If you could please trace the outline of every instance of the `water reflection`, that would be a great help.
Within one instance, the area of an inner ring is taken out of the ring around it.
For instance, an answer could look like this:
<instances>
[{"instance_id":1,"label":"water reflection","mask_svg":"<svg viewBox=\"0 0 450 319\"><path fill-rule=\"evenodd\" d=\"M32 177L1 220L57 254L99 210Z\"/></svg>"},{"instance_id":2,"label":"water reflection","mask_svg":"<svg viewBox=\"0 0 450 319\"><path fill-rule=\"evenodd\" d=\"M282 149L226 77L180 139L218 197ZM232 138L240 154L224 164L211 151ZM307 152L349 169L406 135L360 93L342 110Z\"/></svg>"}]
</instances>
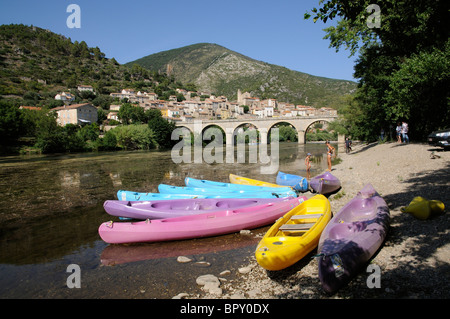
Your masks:
<instances>
[{"instance_id":1,"label":"water reflection","mask_svg":"<svg viewBox=\"0 0 450 319\"><path fill-rule=\"evenodd\" d=\"M176 255L200 255L210 253L222 264L229 262L240 262L256 243L254 236L241 236L237 234L172 243L159 243L130 246L122 245L110 246L100 240L97 230L102 222L113 219L103 209L103 202L108 199L115 199L118 190L123 189L144 192L157 192L158 184L184 185L184 179L188 176L196 178L227 182L230 173L275 183L277 174L261 174L259 163L216 163L210 164L184 163L176 164L172 161L170 152L140 151L104 153L76 154L56 156L37 156L0 158L0 219L0 271L4 274L0 279L0 297L22 296L26 289L29 297L44 296L53 296L51 292L41 295L34 290L52 289L37 280L43 280L41 276L33 277L33 273L46 272L46 281L59 281L55 285L55 294L65 282L65 264L75 262L80 264L85 274L94 280L98 273L100 263L130 265L148 260L152 263L152 271L166 277L178 280L170 268L165 262L155 262L161 258L170 259ZM288 173L306 176L304 161L307 152L313 153L311 176L318 175L326 169L325 145L321 144L280 143L279 170ZM21 286L19 278L30 276L25 286ZM95 289L90 294L95 298L99 293ZM13 287L17 294L12 294Z\"/></svg>"},{"instance_id":2,"label":"water reflection","mask_svg":"<svg viewBox=\"0 0 450 319\"><path fill-rule=\"evenodd\" d=\"M124 245L108 245L103 251L101 255L101 263L108 266L125 263L147 260L183 256L189 257L209 253L215 253L239 248L252 245L256 245L260 239L251 234L243 234L237 233L224 236L210 237L206 238L168 242L156 243L148 243Z\"/></svg>"}]
</instances>

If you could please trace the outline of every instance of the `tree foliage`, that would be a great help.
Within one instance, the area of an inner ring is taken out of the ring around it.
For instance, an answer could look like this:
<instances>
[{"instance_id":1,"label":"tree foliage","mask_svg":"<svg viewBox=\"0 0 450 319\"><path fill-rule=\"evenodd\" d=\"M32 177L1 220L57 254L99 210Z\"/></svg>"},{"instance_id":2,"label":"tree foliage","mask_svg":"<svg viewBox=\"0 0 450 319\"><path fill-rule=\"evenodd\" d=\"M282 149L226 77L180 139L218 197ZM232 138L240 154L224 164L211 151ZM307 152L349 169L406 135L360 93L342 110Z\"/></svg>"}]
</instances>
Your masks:
<instances>
[{"instance_id":1,"label":"tree foliage","mask_svg":"<svg viewBox=\"0 0 450 319\"><path fill-rule=\"evenodd\" d=\"M374 10L369 10L372 0L355 1L329 0L321 2L321 8L312 8L311 13L304 14L306 19L313 17L314 22L320 20L325 22L329 19L339 19L336 25L324 29L332 47L338 50L342 48L348 49L351 56L359 52L359 57L355 66L355 77L359 79L358 89L355 95L355 100L348 105L355 109L345 109L341 124L354 134L353 137L371 140L377 137L382 127L386 130L395 125L398 120L408 120L412 137L419 140L424 139L431 131L447 126L450 121L449 92L450 85L449 62L449 42L447 22L449 18L449 2L444 0L425 1L417 0L398 1L394 0L386 0L379 4L380 23L378 27L370 27L370 20L373 16Z\"/></svg>"},{"instance_id":2,"label":"tree foliage","mask_svg":"<svg viewBox=\"0 0 450 319\"><path fill-rule=\"evenodd\" d=\"M175 143L171 140L171 136L172 132L175 128L175 123L171 121L165 119L160 116L156 116L151 119L148 123L148 127L154 132L154 139L159 148L166 149L172 147Z\"/></svg>"},{"instance_id":3,"label":"tree foliage","mask_svg":"<svg viewBox=\"0 0 450 319\"><path fill-rule=\"evenodd\" d=\"M0 135L1 137L0 142L0 146L6 145L5 146L13 144L21 134L24 129L23 122L23 118L18 108L12 103L4 100L0 100Z\"/></svg>"},{"instance_id":4,"label":"tree foliage","mask_svg":"<svg viewBox=\"0 0 450 319\"><path fill-rule=\"evenodd\" d=\"M147 125L131 124L133 125L126 125L117 127L110 131L108 131L115 135L118 145L123 148L129 150L140 149L147 150L155 148L155 136L154 134Z\"/></svg>"}]
</instances>

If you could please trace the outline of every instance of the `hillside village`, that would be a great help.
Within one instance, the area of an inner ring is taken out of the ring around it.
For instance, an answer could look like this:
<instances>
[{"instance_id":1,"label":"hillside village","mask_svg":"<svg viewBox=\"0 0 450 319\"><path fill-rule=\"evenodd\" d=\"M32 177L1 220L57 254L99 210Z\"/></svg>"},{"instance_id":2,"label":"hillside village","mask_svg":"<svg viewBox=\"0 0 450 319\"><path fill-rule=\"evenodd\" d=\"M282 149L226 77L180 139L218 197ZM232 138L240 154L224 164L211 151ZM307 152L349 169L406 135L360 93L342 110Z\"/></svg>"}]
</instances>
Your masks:
<instances>
[{"instance_id":1,"label":"hillside village","mask_svg":"<svg viewBox=\"0 0 450 319\"><path fill-rule=\"evenodd\" d=\"M251 96L248 92L242 93L238 90L238 97L237 101L230 101L224 96L216 96L203 92L194 92L181 89L176 89L177 93L182 94L186 100L181 101L177 101L177 96L170 96L168 101L158 99L156 93L136 92L132 89L125 89L118 93L111 93L111 97L122 99L127 98L130 102L138 104L145 109L153 108L157 108L161 110L163 117L176 121L188 121L194 119L234 119L276 117L310 116L317 115L336 115L336 110L329 108L316 109L313 107L279 102L275 99L260 100L259 98ZM114 116L114 111L118 111L119 105L111 105L111 109L110 117ZM245 106L249 107L246 113Z\"/></svg>"},{"instance_id":2,"label":"hillside village","mask_svg":"<svg viewBox=\"0 0 450 319\"><path fill-rule=\"evenodd\" d=\"M129 102L145 109L160 109L163 118L176 122L191 121L196 119L207 120L248 119L275 117L318 116L335 116L338 112L334 109L325 107L318 109L310 106L296 105L290 103L280 102L275 99L268 99L262 100L256 97L252 97L250 93L238 90L237 101L230 101L224 96L215 96L205 92L195 92L182 89L175 90L184 97L184 101L178 101L177 95L170 96L169 100L159 100L156 93L143 92L128 88L118 92L109 94L116 101L121 101L125 99ZM70 105L74 99L74 95L67 92L61 92L55 96L55 99L64 101L65 105L52 109L58 113L58 122L61 126L69 123L80 124L96 122L97 118L95 107L88 103ZM118 115L121 103L110 105L110 109L107 115L107 120L115 120L120 122ZM94 91L93 87L88 85L78 85L78 91Z\"/></svg>"},{"instance_id":3,"label":"hillside village","mask_svg":"<svg viewBox=\"0 0 450 319\"><path fill-rule=\"evenodd\" d=\"M160 110L163 118L176 122L183 122L197 120L253 119L260 118L283 117L287 118L301 116L337 116L336 109L323 107L318 109L311 106L297 105L290 103L280 102L275 99L261 99L253 96L248 92L241 93L238 89L237 96L237 101L229 101L227 97L212 95L206 92L195 92L182 89L176 89L178 96L173 95L167 100L160 100L156 93L143 92L128 88L116 93L110 93L111 98L118 103L111 104L107 113L107 121L103 124L108 124L112 120L121 122L118 115L122 102L127 101L145 110L152 109ZM65 105L50 109L57 113L57 123L62 126L69 124L83 125L98 122L97 107L89 103L72 104L75 100L75 94L68 92L59 92L53 99L63 101ZM79 85L76 89L80 92L89 91L95 93L94 87L88 85ZM40 109L40 107L21 106L20 109ZM180 93L185 99L179 102Z\"/></svg>"}]
</instances>

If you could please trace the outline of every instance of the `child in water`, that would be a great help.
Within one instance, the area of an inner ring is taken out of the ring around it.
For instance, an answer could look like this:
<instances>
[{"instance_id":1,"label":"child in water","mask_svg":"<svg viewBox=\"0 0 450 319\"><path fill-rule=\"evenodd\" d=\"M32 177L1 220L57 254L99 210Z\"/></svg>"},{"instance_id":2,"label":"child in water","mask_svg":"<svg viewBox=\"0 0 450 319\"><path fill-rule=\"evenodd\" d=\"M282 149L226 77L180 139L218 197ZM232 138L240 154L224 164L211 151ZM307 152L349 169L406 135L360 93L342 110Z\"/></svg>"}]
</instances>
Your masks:
<instances>
[{"instance_id":1,"label":"child in water","mask_svg":"<svg viewBox=\"0 0 450 319\"><path fill-rule=\"evenodd\" d=\"M309 179L310 179L310 175L311 163L310 161L311 153L307 153L307 155L305 159L305 163L307 175L306 178Z\"/></svg>"}]
</instances>

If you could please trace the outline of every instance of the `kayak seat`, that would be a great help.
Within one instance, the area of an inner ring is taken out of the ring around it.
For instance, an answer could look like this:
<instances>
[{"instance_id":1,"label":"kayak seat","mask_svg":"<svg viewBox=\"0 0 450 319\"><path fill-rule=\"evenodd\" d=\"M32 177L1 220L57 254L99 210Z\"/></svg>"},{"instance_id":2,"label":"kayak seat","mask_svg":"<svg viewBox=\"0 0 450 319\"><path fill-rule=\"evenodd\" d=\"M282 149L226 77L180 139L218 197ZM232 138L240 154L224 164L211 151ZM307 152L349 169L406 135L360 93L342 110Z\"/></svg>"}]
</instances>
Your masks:
<instances>
[{"instance_id":1,"label":"kayak seat","mask_svg":"<svg viewBox=\"0 0 450 319\"><path fill-rule=\"evenodd\" d=\"M328 238L336 240L343 239L347 239L352 238L355 233L355 228L354 228L352 223L340 223L332 226L328 234Z\"/></svg>"},{"instance_id":2,"label":"kayak seat","mask_svg":"<svg viewBox=\"0 0 450 319\"><path fill-rule=\"evenodd\" d=\"M296 220L311 219L315 219L319 218L324 215L322 214L306 214L302 215L295 215L291 217L291 220Z\"/></svg>"},{"instance_id":3,"label":"kayak seat","mask_svg":"<svg viewBox=\"0 0 450 319\"><path fill-rule=\"evenodd\" d=\"M290 232L293 231L306 231L310 229L316 223L304 223L302 224L285 224L280 227L279 230Z\"/></svg>"},{"instance_id":4,"label":"kayak seat","mask_svg":"<svg viewBox=\"0 0 450 319\"><path fill-rule=\"evenodd\" d=\"M363 199L354 201L348 206L347 206L345 211L340 214L340 220L347 222L351 222L367 220L373 218L377 215L377 204L375 200L371 198L366 198L368 199Z\"/></svg>"}]
</instances>

